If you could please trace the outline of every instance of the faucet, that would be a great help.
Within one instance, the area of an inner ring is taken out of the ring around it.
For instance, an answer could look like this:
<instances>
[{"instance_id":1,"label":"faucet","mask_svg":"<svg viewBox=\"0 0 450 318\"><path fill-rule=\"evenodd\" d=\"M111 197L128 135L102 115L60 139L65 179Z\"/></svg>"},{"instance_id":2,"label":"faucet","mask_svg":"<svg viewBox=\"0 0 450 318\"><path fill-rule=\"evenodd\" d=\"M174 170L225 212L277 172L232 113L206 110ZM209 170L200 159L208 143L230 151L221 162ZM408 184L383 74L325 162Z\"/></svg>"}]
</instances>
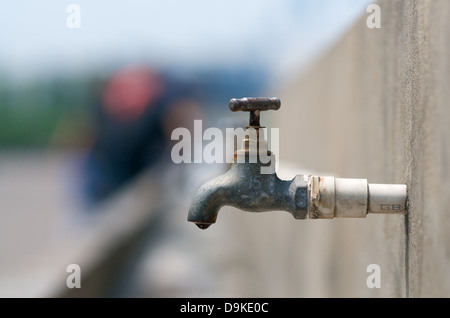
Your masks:
<instances>
[{"instance_id":1,"label":"faucet","mask_svg":"<svg viewBox=\"0 0 450 318\"><path fill-rule=\"evenodd\" d=\"M295 219L331 219L339 217L356 218L364 218L368 213L381 214L407 214L407 186L403 184L369 184L367 179L356 179L336 178L331 176L299 175L290 180L283 180L278 177L275 170L275 156L268 148L263 129L260 125L260 111L279 110L282 104L278 98L267 98L263 97L231 99L228 106L232 112L248 111L250 115L249 126L245 127L245 136L242 142L242 147L234 153L234 158L231 168L226 173L211 180L202 185L195 194L188 213L188 221L195 223L200 229L206 229L212 224L216 222L219 211L223 206L231 206L249 212L286 211L292 214Z\"/></svg>"}]
</instances>

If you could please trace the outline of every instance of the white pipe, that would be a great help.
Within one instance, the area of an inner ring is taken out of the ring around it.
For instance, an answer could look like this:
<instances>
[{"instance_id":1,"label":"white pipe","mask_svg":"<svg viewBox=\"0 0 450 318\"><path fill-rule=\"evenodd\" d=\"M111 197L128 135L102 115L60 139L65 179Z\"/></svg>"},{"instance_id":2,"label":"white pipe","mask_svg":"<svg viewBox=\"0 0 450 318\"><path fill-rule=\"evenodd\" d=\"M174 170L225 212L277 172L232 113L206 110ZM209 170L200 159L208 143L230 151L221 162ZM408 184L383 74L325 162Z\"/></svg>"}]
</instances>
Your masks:
<instances>
[{"instance_id":1,"label":"white pipe","mask_svg":"<svg viewBox=\"0 0 450 318\"><path fill-rule=\"evenodd\" d=\"M308 217L315 219L329 219L341 217L348 218L364 218L368 213L387 214L406 214L407 186L403 184L368 184L367 179L347 179L330 177L314 176L310 176L309 191Z\"/></svg>"},{"instance_id":2,"label":"white pipe","mask_svg":"<svg viewBox=\"0 0 450 318\"><path fill-rule=\"evenodd\" d=\"M369 184L369 213L374 213L393 214L402 213L406 212L406 208L407 186L398 184Z\"/></svg>"}]
</instances>

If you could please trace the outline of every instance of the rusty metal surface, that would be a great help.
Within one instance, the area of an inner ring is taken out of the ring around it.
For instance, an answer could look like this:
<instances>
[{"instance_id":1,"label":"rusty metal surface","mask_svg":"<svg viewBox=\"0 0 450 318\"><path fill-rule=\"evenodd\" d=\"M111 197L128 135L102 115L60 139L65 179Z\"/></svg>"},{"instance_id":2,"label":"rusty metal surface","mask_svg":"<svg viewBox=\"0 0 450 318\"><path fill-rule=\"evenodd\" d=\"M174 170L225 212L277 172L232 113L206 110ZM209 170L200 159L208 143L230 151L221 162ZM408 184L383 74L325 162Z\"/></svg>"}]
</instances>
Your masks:
<instances>
[{"instance_id":1,"label":"rusty metal surface","mask_svg":"<svg viewBox=\"0 0 450 318\"><path fill-rule=\"evenodd\" d=\"M239 111L255 111L278 110L281 105L280 99L275 97L273 98L260 97L256 98L250 98L246 98L238 99L234 98L230 100L229 105L230 110L234 112Z\"/></svg>"},{"instance_id":2,"label":"rusty metal surface","mask_svg":"<svg viewBox=\"0 0 450 318\"><path fill-rule=\"evenodd\" d=\"M260 111L271 110L278 110L282 104L278 98L268 98L261 97L253 98L232 99L229 103L230 111L250 111L250 127L256 128L255 140L251 140L248 134L243 142L242 149L235 152L233 165L228 172L204 184L195 195L188 214L188 221L193 222L201 229L206 229L216 221L220 208L224 206L230 206L251 212L260 212L281 210L290 212L297 219L307 218L307 200L308 184L307 179L302 176L298 176L289 181L282 180L274 173L261 173L263 168L274 167L275 156L267 148L267 142L259 130L260 126L259 119ZM270 161L259 160L263 151L266 156L270 157Z\"/></svg>"},{"instance_id":3,"label":"rusty metal surface","mask_svg":"<svg viewBox=\"0 0 450 318\"><path fill-rule=\"evenodd\" d=\"M280 109L281 105L280 99L276 97L270 98L262 97L254 98L248 97L239 99L234 98L230 100L229 105L230 110L234 112L241 111L246 111L250 112L249 126L254 127L260 127L260 111L276 110Z\"/></svg>"},{"instance_id":4,"label":"rusty metal surface","mask_svg":"<svg viewBox=\"0 0 450 318\"><path fill-rule=\"evenodd\" d=\"M211 180L203 185L197 192L193 199L188 216L188 221L193 222L202 229L206 229L212 224L216 222L219 210L224 206L232 206L248 212L286 211L292 214L296 219L304 219L307 215L307 198L308 184L302 176L298 176L291 180L286 181L279 179L276 173L270 174L260 174L261 167L269 164L245 162L247 163L234 163L231 169L223 175Z\"/></svg>"}]
</instances>

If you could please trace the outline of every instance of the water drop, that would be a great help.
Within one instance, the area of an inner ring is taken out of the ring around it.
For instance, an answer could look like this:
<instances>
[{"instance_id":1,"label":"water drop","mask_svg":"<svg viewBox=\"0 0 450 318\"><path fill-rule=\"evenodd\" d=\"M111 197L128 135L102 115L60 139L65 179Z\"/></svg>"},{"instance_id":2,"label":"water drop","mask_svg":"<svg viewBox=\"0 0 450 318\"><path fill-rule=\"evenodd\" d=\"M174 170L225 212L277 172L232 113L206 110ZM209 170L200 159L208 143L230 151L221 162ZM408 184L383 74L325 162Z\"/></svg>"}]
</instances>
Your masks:
<instances>
[{"instance_id":1,"label":"water drop","mask_svg":"<svg viewBox=\"0 0 450 318\"><path fill-rule=\"evenodd\" d=\"M196 223L196 224L200 229L204 230L208 228L211 224L209 223Z\"/></svg>"}]
</instances>

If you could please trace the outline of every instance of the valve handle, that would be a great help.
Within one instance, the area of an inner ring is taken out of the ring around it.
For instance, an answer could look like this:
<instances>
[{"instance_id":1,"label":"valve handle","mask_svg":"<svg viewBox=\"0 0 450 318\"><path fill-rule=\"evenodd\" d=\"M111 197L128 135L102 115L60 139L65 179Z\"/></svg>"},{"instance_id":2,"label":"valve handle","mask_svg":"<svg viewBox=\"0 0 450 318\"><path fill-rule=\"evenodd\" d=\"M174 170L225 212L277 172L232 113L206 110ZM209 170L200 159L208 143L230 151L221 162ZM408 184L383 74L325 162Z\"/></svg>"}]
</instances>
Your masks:
<instances>
[{"instance_id":1,"label":"valve handle","mask_svg":"<svg viewBox=\"0 0 450 318\"><path fill-rule=\"evenodd\" d=\"M260 110L258 111L277 110L280 108L281 104L280 99L275 97L273 98L257 97L259 98L246 98L238 99L234 98L230 100L229 104L230 110L234 112L239 111L253 111Z\"/></svg>"},{"instance_id":2,"label":"valve handle","mask_svg":"<svg viewBox=\"0 0 450 318\"><path fill-rule=\"evenodd\" d=\"M230 110L234 112L241 111L250 111L250 126L260 127L260 111L274 110L278 110L281 105L280 99L275 97L271 98L262 97L254 98L247 97L239 99L234 98L230 100L229 105Z\"/></svg>"}]
</instances>

